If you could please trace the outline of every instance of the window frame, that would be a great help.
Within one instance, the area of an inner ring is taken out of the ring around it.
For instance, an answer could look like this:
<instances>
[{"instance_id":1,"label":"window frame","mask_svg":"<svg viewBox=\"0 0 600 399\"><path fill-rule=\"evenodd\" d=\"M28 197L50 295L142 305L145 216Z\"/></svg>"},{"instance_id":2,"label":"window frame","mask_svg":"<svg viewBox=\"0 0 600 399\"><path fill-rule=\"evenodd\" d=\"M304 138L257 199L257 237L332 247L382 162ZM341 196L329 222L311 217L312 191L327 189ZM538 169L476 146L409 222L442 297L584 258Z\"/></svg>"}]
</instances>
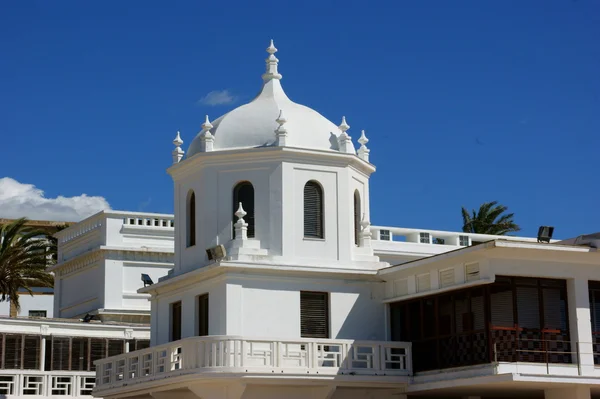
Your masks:
<instances>
[{"instance_id":1,"label":"window frame","mask_svg":"<svg viewBox=\"0 0 600 399\"><path fill-rule=\"evenodd\" d=\"M256 202L256 191L252 183L247 180L243 180L236 183L233 188L232 193L232 239L235 239L235 226L234 226L238 219L235 213L238 209L240 201L242 203L242 207L247 214L244 218L245 222L248 224L247 233L248 238L254 238L256 234L255 208ZM240 199L239 192L246 187L252 188L252 196L251 201Z\"/></svg>"}]
</instances>

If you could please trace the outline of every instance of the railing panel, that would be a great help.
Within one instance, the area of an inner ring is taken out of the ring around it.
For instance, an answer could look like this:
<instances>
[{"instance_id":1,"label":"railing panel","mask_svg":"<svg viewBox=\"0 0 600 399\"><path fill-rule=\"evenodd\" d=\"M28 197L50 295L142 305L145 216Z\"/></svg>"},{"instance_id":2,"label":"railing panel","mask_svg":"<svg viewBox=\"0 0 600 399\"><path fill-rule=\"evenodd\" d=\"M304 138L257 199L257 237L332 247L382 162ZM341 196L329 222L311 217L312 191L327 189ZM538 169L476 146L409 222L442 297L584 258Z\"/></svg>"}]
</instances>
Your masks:
<instances>
[{"instance_id":1,"label":"railing panel","mask_svg":"<svg viewBox=\"0 0 600 399\"><path fill-rule=\"evenodd\" d=\"M353 372L363 375L410 375L412 366L410 343L395 342L307 339L288 340L266 339L246 339L242 337L224 336L186 338L175 342L96 361L98 388L119 386L125 379L128 384L145 381L149 378L176 373L221 371L242 372L250 369L254 372L274 373L329 374L343 374Z\"/></svg>"}]
</instances>

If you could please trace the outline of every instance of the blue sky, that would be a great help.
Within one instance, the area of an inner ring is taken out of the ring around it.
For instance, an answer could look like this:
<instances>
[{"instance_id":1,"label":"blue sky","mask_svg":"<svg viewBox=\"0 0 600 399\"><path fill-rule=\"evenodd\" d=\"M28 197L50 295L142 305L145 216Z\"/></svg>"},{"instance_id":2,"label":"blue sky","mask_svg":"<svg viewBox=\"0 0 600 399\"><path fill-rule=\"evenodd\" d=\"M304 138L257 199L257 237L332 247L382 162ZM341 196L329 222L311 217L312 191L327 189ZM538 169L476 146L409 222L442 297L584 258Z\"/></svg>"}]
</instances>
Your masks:
<instances>
[{"instance_id":1,"label":"blue sky","mask_svg":"<svg viewBox=\"0 0 600 399\"><path fill-rule=\"evenodd\" d=\"M172 182L164 170L171 164L171 142L179 129L186 147L200 128L205 113L213 119L254 97L260 87L269 38L275 39L284 87L291 99L314 108L337 124L345 114L355 141L363 128L370 139L371 161L379 168L370 181L373 224L457 230L461 227L460 206L471 208L495 199L508 206L526 235L534 235L541 224L556 225L555 236L566 237L600 230L600 215L597 211L600 134L600 2L592 0L486 1L324 1L274 2L145 2L4 1L0 16L0 175L44 191L44 200L82 195L104 197L113 209L172 212ZM215 99L232 104L209 105L201 101L212 91L222 93Z\"/></svg>"}]
</instances>

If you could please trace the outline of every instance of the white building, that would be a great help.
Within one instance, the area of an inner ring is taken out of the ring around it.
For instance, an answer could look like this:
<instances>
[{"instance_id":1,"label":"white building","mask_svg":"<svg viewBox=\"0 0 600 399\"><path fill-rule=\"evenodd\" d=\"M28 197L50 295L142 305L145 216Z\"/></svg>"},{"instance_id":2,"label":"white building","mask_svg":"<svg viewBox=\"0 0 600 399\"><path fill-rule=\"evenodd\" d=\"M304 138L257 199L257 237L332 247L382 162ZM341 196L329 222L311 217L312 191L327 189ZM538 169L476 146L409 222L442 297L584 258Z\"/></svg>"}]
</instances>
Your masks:
<instances>
[{"instance_id":1,"label":"white building","mask_svg":"<svg viewBox=\"0 0 600 399\"><path fill-rule=\"evenodd\" d=\"M95 384L95 360L146 348L150 345L150 312L149 295L136 293L144 284L141 278L142 272L156 282L173 268L173 241L174 231L172 215L167 215L127 212L103 211L57 233L59 244L58 264L53 268L55 276L55 297L48 291L35 293L34 297L23 293L20 298L21 310L15 317L8 318L9 302L0 303L2 312L0 319L0 398L46 398L69 397L91 398L91 392Z\"/></svg>"},{"instance_id":2,"label":"white building","mask_svg":"<svg viewBox=\"0 0 600 399\"><path fill-rule=\"evenodd\" d=\"M174 181L175 205L175 266L169 277L137 291L151 296L151 348L97 361L97 383L94 395L107 398L353 398L454 397L589 398L600 391L595 339L596 281L600 281L600 256L590 245L568 245L564 243L539 243L532 239L370 226L369 176L376 170L369 162L368 142L363 131L356 151L345 118L338 127L310 108L291 102L282 89L274 45L270 43L262 89L255 99L210 122L208 116L184 157L179 133L174 141L173 166L168 170Z\"/></svg>"}]
</instances>

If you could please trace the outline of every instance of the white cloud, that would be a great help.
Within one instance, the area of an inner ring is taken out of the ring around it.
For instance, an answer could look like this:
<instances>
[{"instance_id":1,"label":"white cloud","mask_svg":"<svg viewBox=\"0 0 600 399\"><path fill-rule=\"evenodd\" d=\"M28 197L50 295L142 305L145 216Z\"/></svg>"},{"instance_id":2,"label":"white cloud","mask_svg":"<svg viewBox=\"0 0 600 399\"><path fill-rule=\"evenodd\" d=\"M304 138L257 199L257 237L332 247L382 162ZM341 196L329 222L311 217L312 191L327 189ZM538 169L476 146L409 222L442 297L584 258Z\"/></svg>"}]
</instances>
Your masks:
<instances>
[{"instance_id":1,"label":"white cloud","mask_svg":"<svg viewBox=\"0 0 600 399\"><path fill-rule=\"evenodd\" d=\"M212 106L228 104L232 104L237 100L237 96L233 95L229 90L218 90L214 91L211 91L198 101L199 104L207 105Z\"/></svg>"},{"instance_id":2,"label":"white cloud","mask_svg":"<svg viewBox=\"0 0 600 399\"><path fill-rule=\"evenodd\" d=\"M74 221L79 221L101 210L110 209L110 206L104 197L97 196L88 196L84 194L78 196L68 197L59 196L55 198L45 198L42 190L31 184L27 184L21 183L9 177L0 178L0 218L15 218L26 217L33 220Z\"/></svg>"}]
</instances>

